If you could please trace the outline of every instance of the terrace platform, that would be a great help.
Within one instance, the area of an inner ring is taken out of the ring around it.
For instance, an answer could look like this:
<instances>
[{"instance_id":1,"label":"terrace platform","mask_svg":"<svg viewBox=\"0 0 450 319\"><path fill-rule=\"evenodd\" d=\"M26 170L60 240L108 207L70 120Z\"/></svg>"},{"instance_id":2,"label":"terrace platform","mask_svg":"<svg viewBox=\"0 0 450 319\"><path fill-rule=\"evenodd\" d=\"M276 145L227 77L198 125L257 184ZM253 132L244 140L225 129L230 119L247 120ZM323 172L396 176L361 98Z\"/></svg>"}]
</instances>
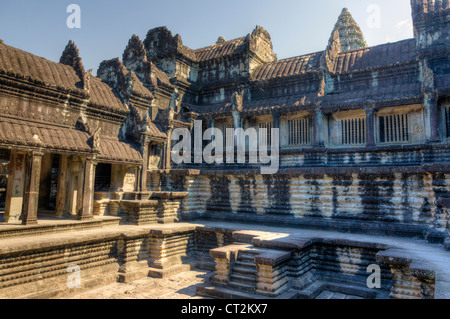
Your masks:
<instances>
[{"instance_id":1,"label":"terrace platform","mask_svg":"<svg viewBox=\"0 0 450 319\"><path fill-rule=\"evenodd\" d=\"M286 253L291 255L286 275L290 278L285 290L273 290L273 295L263 296L254 291L241 291L232 287L220 287L212 284L217 272L197 288L197 295L220 298L233 297L252 298L335 298L353 297L368 298L389 298L389 287L376 296L360 285L369 274L364 271L369 262L382 262L383 285L394 283L392 279L398 269L410 275L418 271L433 282L433 297L439 299L450 299L450 252L445 250L443 244L431 244L423 240L299 229L207 221L197 221L193 223L138 225L119 225L118 217L95 217L91 222L81 221L42 219L37 226L10 225L0 224L0 298L58 298L74 293L73 289L67 288L68 266L75 264L81 267L82 287L75 291L81 292L116 282L131 282L145 277L166 278L192 268L214 270L217 264L212 251L216 249L226 249L231 245L249 246L253 250L262 251L270 254L261 259L269 266L272 259L282 261ZM298 257L299 253L309 257L307 270L300 274L295 270L304 256ZM406 285L413 285L419 282L406 280ZM356 282L356 286L344 288L352 281ZM389 266L395 264L392 275ZM239 274L234 274L235 279L240 279ZM312 276L317 276L317 281L311 280ZM314 290L310 295L305 294L310 290ZM416 291L410 287L403 288Z\"/></svg>"}]
</instances>

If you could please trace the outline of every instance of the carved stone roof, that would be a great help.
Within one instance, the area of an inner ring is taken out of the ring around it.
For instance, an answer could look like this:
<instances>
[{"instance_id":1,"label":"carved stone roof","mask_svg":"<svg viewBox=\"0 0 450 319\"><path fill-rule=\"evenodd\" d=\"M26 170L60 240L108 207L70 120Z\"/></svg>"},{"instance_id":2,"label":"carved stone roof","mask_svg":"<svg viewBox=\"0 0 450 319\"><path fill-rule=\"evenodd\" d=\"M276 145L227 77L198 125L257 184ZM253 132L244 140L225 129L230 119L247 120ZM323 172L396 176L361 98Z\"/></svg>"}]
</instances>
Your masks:
<instances>
[{"instance_id":1,"label":"carved stone roof","mask_svg":"<svg viewBox=\"0 0 450 319\"><path fill-rule=\"evenodd\" d=\"M258 81L262 81L271 79L291 76L295 75L304 74L313 71L319 71L320 65L320 60L323 52L318 52L320 53L316 53L280 60L275 62L264 64L259 67L255 69L252 75L252 80Z\"/></svg>"},{"instance_id":2,"label":"carved stone roof","mask_svg":"<svg viewBox=\"0 0 450 319\"><path fill-rule=\"evenodd\" d=\"M7 118L0 118L0 144L4 144L11 145L15 147L40 147L57 151L63 151L89 153L93 150L88 143L89 135L87 133L64 127L59 127L43 124Z\"/></svg>"},{"instance_id":3,"label":"carved stone roof","mask_svg":"<svg viewBox=\"0 0 450 319\"><path fill-rule=\"evenodd\" d=\"M93 77L90 82L90 103L99 106L110 109L116 111L127 112L129 111L125 104L121 102L120 98L116 95L111 87L100 79Z\"/></svg>"},{"instance_id":4,"label":"carved stone roof","mask_svg":"<svg viewBox=\"0 0 450 319\"><path fill-rule=\"evenodd\" d=\"M128 143L122 142L117 139L109 138L102 137L99 146L99 153L98 157L100 161L121 162L126 163L130 163L140 164L142 161L142 157L137 147Z\"/></svg>"},{"instance_id":5,"label":"carved stone roof","mask_svg":"<svg viewBox=\"0 0 450 319\"><path fill-rule=\"evenodd\" d=\"M20 149L25 149L40 148L56 152L60 152L72 154L89 154L93 152L90 141L91 137L88 133L68 128L33 122L0 117L0 145L9 146ZM135 163L139 164L142 158L138 150L135 146L122 142L117 139L102 136L99 145L99 159L111 162Z\"/></svg>"},{"instance_id":6,"label":"carved stone roof","mask_svg":"<svg viewBox=\"0 0 450 319\"><path fill-rule=\"evenodd\" d=\"M150 69L151 75L150 73L151 82L152 80L154 86L160 86L162 85L167 87L168 88L173 88L173 86L170 82L170 80L166 73L162 71L151 62L150 63Z\"/></svg>"},{"instance_id":7,"label":"carved stone roof","mask_svg":"<svg viewBox=\"0 0 450 319\"><path fill-rule=\"evenodd\" d=\"M313 105L317 100L317 93L310 93L312 94L300 95L294 95L270 98L244 101L241 113L246 114L259 114L268 113L272 111L282 109L287 111L289 108L298 109ZM209 105L197 106L191 106L191 110L200 114L200 117L210 116L227 115L233 110L232 103L223 102Z\"/></svg>"},{"instance_id":8,"label":"carved stone roof","mask_svg":"<svg viewBox=\"0 0 450 319\"><path fill-rule=\"evenodd\" d=\"M355 72L355 71L379 68L384 67L391 67L397 65L414 62L417 58L415 47L415 39L409 39L394 43L390 43L372 47L356 50L340 53L336 65L334 72L339 73Z\"/></svg>"},{"instance_id":9,"label":"carved stone roof","mask_svg":"<svg viewBox=\"0 0 450 319\"><path fill-rule=\"evenodd\" d=\"M21 50L4 44L0 44L0 70L4 70L8 73L23 77L31 81L37 81L52 87L63 87L72 90L82 90L80 79L77 75L74 69L70 66L59 63L56 63L46 59Z\"/></svg>"},{"instance_id":10,"label":"carved stone roof","mask_svg":"<svg viewBox=\"0 0 450 319\"><path fill-rule=\"evenodd\" d=\"M423 96L420 83L405 83L389 86L369 87L364 89L341 92L337 94L327 95L322 99L322 105L327 106L341 107L348 106L363 106L369 103L385 104L406 103L406 102L415 103L416 100L421 101Z\"/></svg>"},{"instance_id":11,"label":"carved stone roof","mask_svg":"<svg viewBox=\"0 0 450 319\"><path fill-rule=\"evenodd\" d=\"M245 47L246 41L246 37L242 37L228 41L219 43L203 48L195 50L196 57L198 62L201 62L209 60L216 59L226 56L229 56L241 51L245 50L246 46Z\"/></svg>"},{"instance_id":12,"label":"carved stone roof","mask_svg":"<svg viewBox=\"0 0 450 319\"><path fill-rule=\"evenodd\" d=\"M161 130L156 124L152 122L148 122L148 132L151 138L153 138L157 140L159 140L163 139L163 140L167 139L167 135L163 132Z\"/></svg>"},{"instance_id":13,"label":"carved stone roof","mask_svg":"<svg viewBox=\"0 0 450 319\"><path fill-rule=\"evenodd\" d=\"M89 85L90 89L89 93L83 90L82 80L79 77L73 67L61 63L57 63L10 46L4 44L0 44L0 69L1 73L12 74L19 78L23 78L31 82L37 82L50 88L75 91L81 94L85 94L92 104L116 111L128 112L127 108L115 94L109 86L98 78L94 77L90 77Z\"/></svg>"}]
</instances>

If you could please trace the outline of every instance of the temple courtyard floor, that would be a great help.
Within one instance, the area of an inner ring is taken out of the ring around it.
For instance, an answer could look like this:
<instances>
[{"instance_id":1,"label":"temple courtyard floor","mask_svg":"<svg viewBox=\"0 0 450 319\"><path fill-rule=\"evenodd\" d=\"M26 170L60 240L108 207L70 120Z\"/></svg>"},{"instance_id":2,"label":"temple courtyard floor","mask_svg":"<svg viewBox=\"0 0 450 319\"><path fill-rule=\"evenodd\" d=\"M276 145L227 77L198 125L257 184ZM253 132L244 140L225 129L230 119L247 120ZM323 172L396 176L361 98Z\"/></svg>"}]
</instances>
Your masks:
<instances>
[{"instance_id":1,"label":"temple courtyard floor","mask_svg":"<svg viewBox=\"0 0 450 319\"><path fill-rule=\"evenodd\" d=\"M20 253L21 251L38 250L80 242L97 240L111 237L112 235L126 233L133 234L143 232L156 231L160 233L165 233L194 227L216 229L228 229L233 231L256 232L265 232L274 234L281 238L288 237L294 240L316 238L331 241L343 240L347 242L372 243L384 244L393 247L399 247L410 255L431 264L436 273L435 298L440 299L450 299L450 251L445 251L443 244L432 244L420 239L389 237L306 229L296 229L258 225L254 225L208 221L196 221L192 223L182 223L159 225L133 226L117 224L117 217L108 217L104 216L88 222L40 220L38 226L6 225L0 222L0 254ZM202 298L196 294L198 285L207 284L214 272L195 269L160 278L147 277L122 283L114 282L67 294L62 298L89 299L179 299ZM341 299L349 296L324 292L320 297L324 298ZM96 223L104 223L101 227Z\"/></svg>"},{"instance_id":2,"label":"temple courtyard floor","mask_svg":"<svg viewBox=\"0 0 450 319\"><path fill-rule=\"evenodd\" d=\"M204 283L206 278L214 273L201 270L193 270L184 272L165 278L160 279L156 278L145 278L128 283L114 283L101 287L80 293L74 293L68 296L63 299L204 299L206 297L196 296L196 287L200 284Z\"/></svg>"}]
</instances>

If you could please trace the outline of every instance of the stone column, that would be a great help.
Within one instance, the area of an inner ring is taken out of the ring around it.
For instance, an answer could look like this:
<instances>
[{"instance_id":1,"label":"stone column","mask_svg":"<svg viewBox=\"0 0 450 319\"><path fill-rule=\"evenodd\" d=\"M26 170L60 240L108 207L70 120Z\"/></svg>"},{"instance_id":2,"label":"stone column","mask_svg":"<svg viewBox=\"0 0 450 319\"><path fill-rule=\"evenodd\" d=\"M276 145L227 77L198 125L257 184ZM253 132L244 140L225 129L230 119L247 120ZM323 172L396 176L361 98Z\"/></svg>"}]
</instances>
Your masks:
<instances>
[{"instance_id":1,"label":"stone column","mask_svg":"<svg viewBox=\"0 0 450 319\"><path fill-rule=\"evenodd\" d=\"M22 213L23 206L24 192L24 185L26 177L26 153L22 153L15 151L11 151L8 172L7 190L5 204L5 214L4 218L5 222L18 221Z\"/></svg>"},{"instance_id":2,"label":"stone column","mask_svg":"<svg viewBox=\"0 0 450 319\"><path fill-rule=\"evenodd\" d=\"M92 219L93 217L94 190L95 182L95 170L96 164L94 159L86 159L85 164L84 172L83 195L83 199L81 211L78 217L79 220L85 220Z\"/></svg>"},{"instance_id":3,"label":"stone column","mask_svg":"<svg viewBox=\"0 0 450 319\"><path fill-rule=\"evenodd\" d=\"M278 112L274 112L273 114L272 112L273 122L273 127L274 129L278 129L280 130L280 114ZM278 146L281 146L281 135L282 137L281 130L280 132L279 130L279 135ZM271 132L268 132L268 134L271 134ZM273 140L272 143L274 142Z\"/></svg>"},{"instance_id":4,"label":"stone column","mask_svg":"<svg viewBox=\"0 0 450 319\"><path fill-rule=\"evenodd\" d=\"M324 146L323 125L323 117L324 117L323 113L320 109L316 109L314 110L313 121L313 146L318 147Z\"/></svg>"},{"instance_id":5,"label":"stone column","mask_svg":"<svg viewBox=\"0 0 450 319\"><path fill-rule=\"evenodd\" d=\"M140 174L138 191L147 191L147 186L148 170L149 162L148 164L149 158L149 141L148 136L145 136L143 144L143 149L142 154L143 158L142 165L142 169L140 170Z\"/></svg>"},{"instance_id":6,"label":"stone column","mask_svg":"<svg viewBox=\"0 0 450 319\"><path fill-rule=\"evenodd\" d=\"M430 104L430 125L431 131L430 142L439 142L440 140L440 134L439 115L438 100L437 96L433 95L429 102Z\"/></svg>"},{"instance_id":7,"label":"stone column","mask_svg":"<svg viewBox=\"0 0 450 319\"><path fill-rule=\"evenodd\" d=\"M68 159L67 155L61 155L60 158L58 173L57 189L56 208L55 206L56 213L56 217L61 217L64 215L64 211L65 203L67 199L67 193L66 189L68 185L66 183L68 171Z\"/></svg>"},{"instance_id":8,"label":"stone column","mask_svg":"<svg viewBox=\"0 0 450 319\"><path fill-rule=\"evenodd\" d=\"M40 177L42 158L45 153L34 151L29 156L27 174L25 186L25 196L23 206L23 212L22 225L33 225L37 224L37 213L38 209L39 189Z\"/></svg>"},{"instance_id":9,"label":"stone column","mask_svg":"<svg viewBox=\"0 0 450 319\"><path fill-rule=\"evenodd\" d=\"M368 147L373 146L375 146L375 134L374 115L374 109L372 108L367 108L366 111L366 135L367 139L366 144Z\"/></svg>"},{"instance_id":10,"label":"stone column","mask_svg":"<svg viewBox=\"0 0 450 319\"><path fill-rule=\"evenodd\" d=\"M240 128L241 128L241 119L240 112L236 111L234 111L232 112L233 120L233 128L236 130ZM239 144L241 141L241 136L235 133L234 138L234 148L236 152L237 150L237 148Z\"/></svg>"},{"instance_id":11,"label":"stone column","mask_svg":"<svg viewBox=\"0 0 450 319\"><path fill-rule=\"evenodd\" d=\"M172 135L172 131L173 127L171 124L168 128L167 133L167 139L165 157L165 169L171 169L171 151L172 141L171 142Z\"/></svg>"},{"instance_id":12,"label":"stone column","mask_svg":"<svg viewBox=\"0 0 450 319\"><path fill-rule=\"evenodd\" d=\"M424 104L424 110L426 138L428 142L440 142L440 132L439 117L438 102L438 98L435 94L429 93L425 93Z\"/></svg>"}]
</instances>

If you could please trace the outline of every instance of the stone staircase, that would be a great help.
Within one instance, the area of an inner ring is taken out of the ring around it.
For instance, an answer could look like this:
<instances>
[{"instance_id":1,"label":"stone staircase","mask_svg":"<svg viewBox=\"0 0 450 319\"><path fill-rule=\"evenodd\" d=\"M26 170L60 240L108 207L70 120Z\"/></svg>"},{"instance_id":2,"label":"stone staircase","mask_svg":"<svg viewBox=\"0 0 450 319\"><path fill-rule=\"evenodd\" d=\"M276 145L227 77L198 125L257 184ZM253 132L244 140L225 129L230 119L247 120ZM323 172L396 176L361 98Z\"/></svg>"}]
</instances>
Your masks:
<instances>
[{"instance_id":1,"label":"stone staircase","mask_svg":"<svg viewBox=\"0 0 450 319\"><path fill-rule=\"evenodd\" d=\"M260 253L256 250L248 250L246 251L239 251L238 254L237 259L234 265L231 270L228 286L239 291L242 291L250 293L255 293L257 286L257 269L255 261L255 257Z\"/></svg>"},{"instance_id":2,"label":"stone staircase","mask_svg":"<svg viewBox=\"0 0 450 319\"><path fill-rule=\"evenodd\" d=\"M230 295L234 298L261 298L263 297L276 298L282 295L284 300L291 297L284 294L289 290L290 283L287 277L287 271L286 262L290 259L291 252L273 250L255 247L248 244L233 244L222 247L210 250L210 252L216 263L216 274L210 279L214 287L198 287L197 291L200 295L218 297L225 295Z\"/></svg>"}]
</instances>

